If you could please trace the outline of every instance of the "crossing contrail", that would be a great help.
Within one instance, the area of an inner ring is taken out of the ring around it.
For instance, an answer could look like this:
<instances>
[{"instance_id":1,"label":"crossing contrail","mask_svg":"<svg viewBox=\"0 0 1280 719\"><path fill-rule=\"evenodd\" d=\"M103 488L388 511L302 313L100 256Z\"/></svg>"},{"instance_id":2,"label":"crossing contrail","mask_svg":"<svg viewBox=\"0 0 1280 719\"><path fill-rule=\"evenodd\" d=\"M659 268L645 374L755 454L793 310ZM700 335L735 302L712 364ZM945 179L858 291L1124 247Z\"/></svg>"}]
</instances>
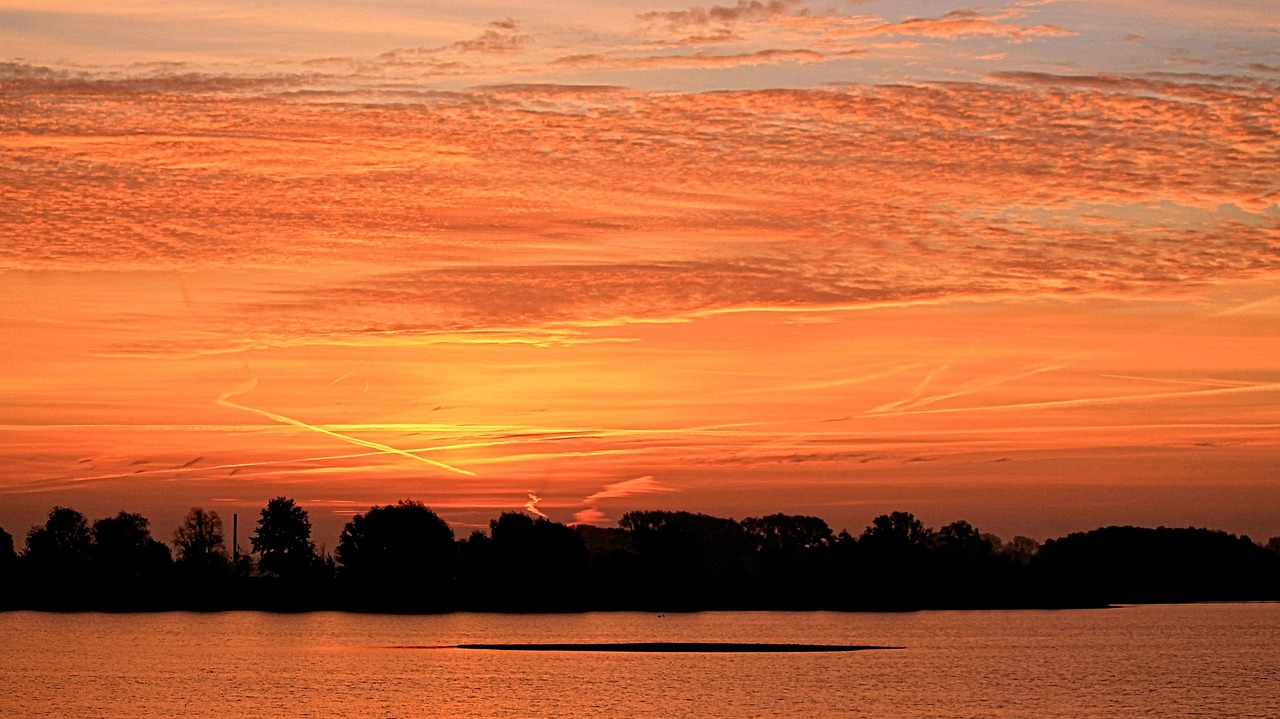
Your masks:
<instances>
[{"instance_id":1,"label":"crossing contrail","mask_svg":"<svg viewBox=\"0 0 1280 719\"><path fill-rule=\"evenodd\" d=\"M256 378L245 385L222 394L217 401L219 405L260 415L279 423L320 433L348 443L376 450L384 453L401 456L450 472L467 476L475 476L475 473L447 464L425 458L413 453L383 444L339 433L272 412L247 406L231 401L231 397L246 393L257 386Z\"/></svg>"}]
</instances>

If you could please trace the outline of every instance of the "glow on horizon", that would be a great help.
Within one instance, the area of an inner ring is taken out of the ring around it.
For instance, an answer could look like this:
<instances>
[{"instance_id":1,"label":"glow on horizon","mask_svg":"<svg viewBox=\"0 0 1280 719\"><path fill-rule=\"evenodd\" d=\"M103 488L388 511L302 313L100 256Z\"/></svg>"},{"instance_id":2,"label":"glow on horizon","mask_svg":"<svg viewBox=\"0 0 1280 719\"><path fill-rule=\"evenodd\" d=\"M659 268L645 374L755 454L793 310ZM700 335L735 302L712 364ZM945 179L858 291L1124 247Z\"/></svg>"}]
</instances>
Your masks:
<instances>
[{"instance_id":1,"label":"glow on horizon","mask_svg":"<svg viewBox=\"0 0 1280 719\"><path fill-rule=\"evenodd\" d=\"M934 525L965 517L985 531L1043 537L1113 523L1204 525L1266 537L1280 532L1280 112L1280 28L1261 5L1015 3L1002 8L875 2L831 8L796 0L718 5L620 3L591 23L574 8L540 13L525 5L409 11L394 4L334 5L347 24L318 20L290 2L268 17L240 3L131 3L92 15L73 5L0 0L0 16L27 20L0 30L17 57L0 69L0 525L19 538L56 503L101 516L122 509L147 513L160 537L193 504L249 515L281 492L310 508L323 542L355 511L404 498L421 499L463 532L506 510L609 525L630 508L669 507L741 517L779 511L814 514L856 533L877 513L907 508ZM203 40L177 30L160 44L153 29L188 27L200 17ZM280 28L294 30L290 45L267 46Z\"/></svg>"}]
</instances>

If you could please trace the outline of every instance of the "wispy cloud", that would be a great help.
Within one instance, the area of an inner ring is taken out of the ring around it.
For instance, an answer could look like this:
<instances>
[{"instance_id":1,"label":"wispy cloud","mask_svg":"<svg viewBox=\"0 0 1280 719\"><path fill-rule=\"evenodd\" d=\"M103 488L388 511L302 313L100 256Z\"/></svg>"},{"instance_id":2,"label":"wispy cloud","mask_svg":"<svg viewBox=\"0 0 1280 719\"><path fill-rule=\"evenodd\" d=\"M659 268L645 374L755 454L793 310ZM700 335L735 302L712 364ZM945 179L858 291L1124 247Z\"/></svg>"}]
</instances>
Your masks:
<instances>
[{"instance_id":1,"label":"wispy cloud","mask_svg":"<svg viewBox=\"0 0 1280 719\"><path fill-rule=\"evenodd\" d=\"M557 58L553 63L558 66L597 69L636 69L707 68L726 68L784 63L805 63L824 62L832 59L855 57L865 53L861 48L855 48L835 53L824 53L806 49L766 49L747 53L729 54L704 53L615 57L609 57L596 54L573 55Z\"/></svg>"},{"instance_id":2,"label":"wispy cloud","mask_svg":"<svg viewBox=\"0 0 1280 719\"><path fill-rule=\"evenodd\" d=\"M834 34L844 36L916 36L939 39L946 39L981 36L1002 38L1014 42L1023 42L1038 38L1067 37L1075 35L1073 31L1052 25L1023 25L1012 20L1026 16L1019 8L988 14L972 10L955 10L935 18L914 18L895 23L886 23L863 29L845 29Z\"/></svg>"},{"instance_id":3,"label":"wispy cloud","mask_svg":"<svg viewBox=\"0 0 1280 719\"><path fill-rule=\"evenodd\" d=\"M589 495L582 500L583 508L574 514L574 522L584 524L597 524L606 521L608 516L599 506L600 502L619 499L625 499L640 495L670 493L678 491L676 488L659 482L652 476L644 476L605 485L601 490Z\"/></svg>"},{"instance_id":4,"label":"wispy cloud","mask_svg":"<svg viewBox=\"0 0 1280 719\"><path fill-rule=\"evenodd\" d=\"M538 509L538 504L543 500L535 494L531 492L528 495L528 500L524 505L524 510L529 513L543 519L549 519L548 515L547 515Z\"/></svg>"},{"instance_id":5,"label":"wispy cloud","mask_svg":"<svg viewBox=\"0 0 1280 719\"><path fill-rule=\"evenodd\" d=\"M584 499L584 503L594 503L608 499L621 499L643 494L666 493L677 491L673 488L663 484L651 476L645 476L606 485L599 491L590 495Z\"/></svg>"},{"instance_id":6,"label":"wispy cloud","mask_svg":"<svg viewBox=\"0 0 1280 719\"><path fill-rule=\"evenodd\" d=\"M517 22L509 18L491 22L474 37L435 47L404 48L388 51L377 56L374 61L382 64L407 66L419 63L433 65L442 63L441 56L459 53L474 53L486 55L506 55L523 49L531 40L531 36L521 33Z\"/></svg>"},{"instance_id":7,"label":"wispy cloud","mask_svg":"<svg viewBox=\"0 0 1280 719\"><path fill-rule=\"evenodd\" d=\"M164 87L151 80L65 80L36 69L15 75L14 90L55 104L93 93L76 120L35 110L23 122L42 132L12 132L0 141L0 172L9 190L0 201L0 266L13 270L259 271L273 278L203 305L199 330L175 315L166 338L122 337L93 349L99 357L209 357L272 347L506 344L561 346L631 339L632 333L586 336L582 328L650 321L678 321L748 308L800 309L940 301L955 297L1147 293L1274 270L1277 191L1270 179L1275 131L1266 119L1275 84L1252 77L1175 74L1135 76L998 72L988 82L701 94L644 93L607 87L504 85L403 99L395 111L431 120L425 124L386 123L383 103L351 96L337 105L279 92L280 77L267 89L242 84L210 101L211 83L195 78ZM127 194L109 178L129 176Z\"/></svg>"},{"instance_id":8,"label":"wispy cloud","mask_svg":"<svg viewBox=\"0 0 1280 719\"><path fill-rule=\"evenodd\" d=\"M703 26L714 23L730 24L742 21L749 22L761 20L785 13L799 5L799 0L739 0L735 5L694 6L685 10L667 11L650 11L639 14L638 19L644 22L659 22L675 28L685 28L691 26Z\"/></svg>"}]
</instances>

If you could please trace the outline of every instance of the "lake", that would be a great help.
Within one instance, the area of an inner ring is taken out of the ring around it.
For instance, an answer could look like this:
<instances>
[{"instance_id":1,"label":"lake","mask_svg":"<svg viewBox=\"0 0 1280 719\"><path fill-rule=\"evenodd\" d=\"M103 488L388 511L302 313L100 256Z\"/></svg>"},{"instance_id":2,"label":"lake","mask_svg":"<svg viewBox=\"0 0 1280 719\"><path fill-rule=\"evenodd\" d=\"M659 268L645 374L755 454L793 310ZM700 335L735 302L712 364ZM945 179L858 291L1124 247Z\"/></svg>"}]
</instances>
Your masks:
<instances>
[{"instance_id":1,"label":"lake","mask_svg":"<svg viewBox=\"0 0 1280 719\"><path fill-rule=\"evenodd\" d=\"M63 614L0 612L0 717L79 719L306 717L414 718L457 717L877 717L1070 717L1280 717L1280 604L1139 605L1104 610L919 612L902 614L746 612L400 616L323 613L288 615L260 613ZM824 654L726 653L500 652L439 647L466 643L659 642L671 641L895 645L903 649Z\"/></svg>"}]
</instances>

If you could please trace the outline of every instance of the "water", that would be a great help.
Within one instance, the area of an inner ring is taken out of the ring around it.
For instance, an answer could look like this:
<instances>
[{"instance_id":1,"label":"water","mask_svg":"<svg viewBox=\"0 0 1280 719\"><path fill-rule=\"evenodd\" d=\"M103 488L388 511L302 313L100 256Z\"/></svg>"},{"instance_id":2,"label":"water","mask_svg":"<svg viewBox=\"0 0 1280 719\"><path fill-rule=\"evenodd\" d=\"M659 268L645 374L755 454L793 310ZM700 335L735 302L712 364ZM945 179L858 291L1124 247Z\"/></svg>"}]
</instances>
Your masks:
<instances>
[{"instance_id":1,"label":"water","mask_svg":"<svg viewBox=\"0 0 1280 719\"><path fill-rule=\"evenodd\" d=\"M1142 606L1093 611L931 612L904 614L762 613L649 614L384 616L329 613L290 615L247 613L137 615L0 613L0 717L78 719L213 717L385 717L389 718L484 717L897 717L1072 717L1280 717L1280 604ZM906 649L834 654L651 654L491 652L420 647L485 642L627 642L633 641L712 641L899 645Z\"/></svg>"}]
</instances>

